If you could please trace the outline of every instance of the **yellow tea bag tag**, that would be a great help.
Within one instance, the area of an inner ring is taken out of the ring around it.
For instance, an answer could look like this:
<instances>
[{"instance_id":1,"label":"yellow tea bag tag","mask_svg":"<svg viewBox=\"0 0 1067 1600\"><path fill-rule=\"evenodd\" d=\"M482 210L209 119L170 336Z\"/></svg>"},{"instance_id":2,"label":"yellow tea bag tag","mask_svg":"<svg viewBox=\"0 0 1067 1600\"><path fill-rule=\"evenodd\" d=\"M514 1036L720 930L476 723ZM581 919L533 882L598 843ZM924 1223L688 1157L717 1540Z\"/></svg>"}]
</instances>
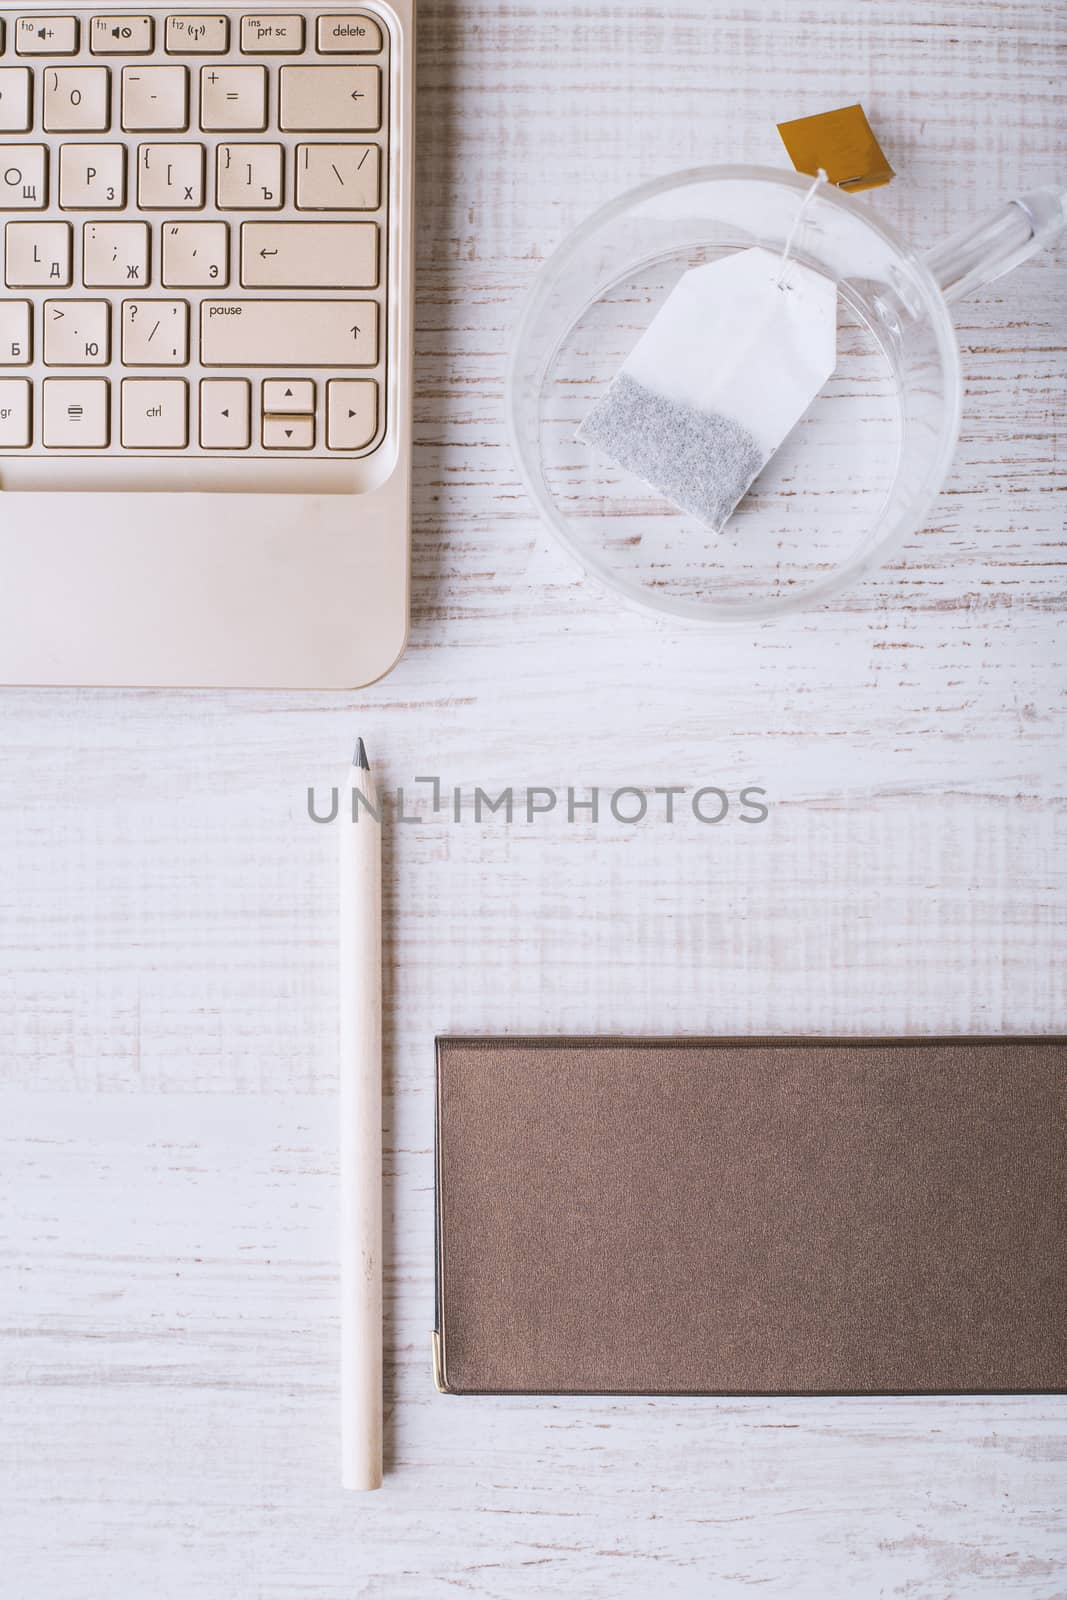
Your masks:
<instances>
[{"instance_id":1,"label":"yellow tea bag tag","mask_svg":"<svg viewBox=\"0 0 1067 1600\"><path fill-rule=\"evenodd\" d=\"M860 104L779 124L778 130L796 171L814 176L821 167L826 171L829 182L844 190L857 191L880 186L889 182L894 174Z\"/></svg>"}]
</instances>

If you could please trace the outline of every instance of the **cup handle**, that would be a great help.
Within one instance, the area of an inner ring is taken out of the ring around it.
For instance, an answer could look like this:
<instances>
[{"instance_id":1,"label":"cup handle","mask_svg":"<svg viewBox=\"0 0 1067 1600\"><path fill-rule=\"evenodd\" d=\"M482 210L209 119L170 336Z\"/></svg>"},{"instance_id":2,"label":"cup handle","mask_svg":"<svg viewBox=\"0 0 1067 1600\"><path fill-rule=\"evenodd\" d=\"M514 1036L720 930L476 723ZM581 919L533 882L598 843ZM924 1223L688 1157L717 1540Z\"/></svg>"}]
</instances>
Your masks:
<instances>
[{"instance_id":1,"label":"cup handle","mask_svg":"<svg viewBox=\"0 0 1067 1600\"><path fill-rule=\"evenodd\" d=\"M948 302L952 302L1008 272L1049 243L1067 226L1067 186L1048 185L1007 202L986 218L955 233L928 251L924 259Z\"/></svg>"}]
</instances>

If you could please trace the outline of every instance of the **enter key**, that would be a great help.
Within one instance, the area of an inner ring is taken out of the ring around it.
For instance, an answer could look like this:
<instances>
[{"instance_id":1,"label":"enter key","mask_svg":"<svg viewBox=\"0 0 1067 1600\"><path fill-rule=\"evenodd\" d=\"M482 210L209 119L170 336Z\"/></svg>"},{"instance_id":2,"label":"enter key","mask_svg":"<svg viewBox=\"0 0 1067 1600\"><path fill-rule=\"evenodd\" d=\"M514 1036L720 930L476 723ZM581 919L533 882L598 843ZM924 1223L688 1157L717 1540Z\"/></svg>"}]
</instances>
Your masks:
<instances>
[{"instance_id":1,"label":"enter key","mask_svg":"<svg viewBox=\"0 0 1067 1600\"><path fill-rule=\"evenodd\" d=\"M378 285L378 226L371 222L244 222L241 232L241 282L245 287L370 289Z\"/></svg>"}]
</instances>

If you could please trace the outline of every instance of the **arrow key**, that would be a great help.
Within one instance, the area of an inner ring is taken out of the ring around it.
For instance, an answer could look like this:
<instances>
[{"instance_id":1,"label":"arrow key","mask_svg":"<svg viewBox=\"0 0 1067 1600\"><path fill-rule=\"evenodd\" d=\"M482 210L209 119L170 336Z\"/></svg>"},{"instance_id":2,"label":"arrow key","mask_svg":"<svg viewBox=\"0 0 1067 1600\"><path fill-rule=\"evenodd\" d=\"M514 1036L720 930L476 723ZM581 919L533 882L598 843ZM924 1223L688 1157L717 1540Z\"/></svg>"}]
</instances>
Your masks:
<instances>
[{"instance_id":1,"label":"arrow key","mask_svg":"<svg viewBox=\"0 0 1067 1600\"><path fill-rule=\"evenodd\" d=\"M315 408L315 383L310 379L267 379L262 384L262 407L264 414L290 414L313 413Z\"/></svg>"},{"instance_id":2,"label":"arrow key","mask_svg":"<svg viewBox=\"0 0 1067 1600\"><path fill-rule=\"evenodd\" d=\"M327 385L327 446L334 450L363 450L373 441L378 427L378 384L372 380L330 380Z\"/></svg>"},{"instance_id":3,"label":"arrow key","mask_svg":"<svg viewBox=\"0 0 1067 1600\"><path fill-rule=\"evenodd\" d=\"M221 450L243 450L249 448L251 441L250 414L250 382L246 379L205 379L200 382L200 443L203 448Z\"/></svg>"},{"instance_id":4,"label":"arrow key","mask_svg":"<svg viewBox=\"0 0 1067 1600\"><path fill-rule=\"evenodd\" d=\"M315 425L313 416L305 415L271 414L265 413L263 417L262 441L265 449L279 449L302 450L311 448L314 444Z\"/></svg>"}]
</instances>

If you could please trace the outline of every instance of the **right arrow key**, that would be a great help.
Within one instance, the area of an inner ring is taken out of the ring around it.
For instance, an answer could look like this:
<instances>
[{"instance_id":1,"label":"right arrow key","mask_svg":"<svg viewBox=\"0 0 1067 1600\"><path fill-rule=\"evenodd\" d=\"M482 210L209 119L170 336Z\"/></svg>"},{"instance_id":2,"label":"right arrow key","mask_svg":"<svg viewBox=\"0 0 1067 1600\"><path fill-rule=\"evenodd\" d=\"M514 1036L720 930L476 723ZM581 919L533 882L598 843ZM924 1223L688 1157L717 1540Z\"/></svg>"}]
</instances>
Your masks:
<instances>
[{"instance_id":1,"label":"right arrow key","mask_svg":"<svg viewBox=\"0 0 1067 1600\"><path fill-rule=\"evenodd\" d=\"M330 380L327 385L327 445L332 450L360 450L366 448L374 439L378 426L378 384L372 380Z\"/></svg>"}]
</instances>

